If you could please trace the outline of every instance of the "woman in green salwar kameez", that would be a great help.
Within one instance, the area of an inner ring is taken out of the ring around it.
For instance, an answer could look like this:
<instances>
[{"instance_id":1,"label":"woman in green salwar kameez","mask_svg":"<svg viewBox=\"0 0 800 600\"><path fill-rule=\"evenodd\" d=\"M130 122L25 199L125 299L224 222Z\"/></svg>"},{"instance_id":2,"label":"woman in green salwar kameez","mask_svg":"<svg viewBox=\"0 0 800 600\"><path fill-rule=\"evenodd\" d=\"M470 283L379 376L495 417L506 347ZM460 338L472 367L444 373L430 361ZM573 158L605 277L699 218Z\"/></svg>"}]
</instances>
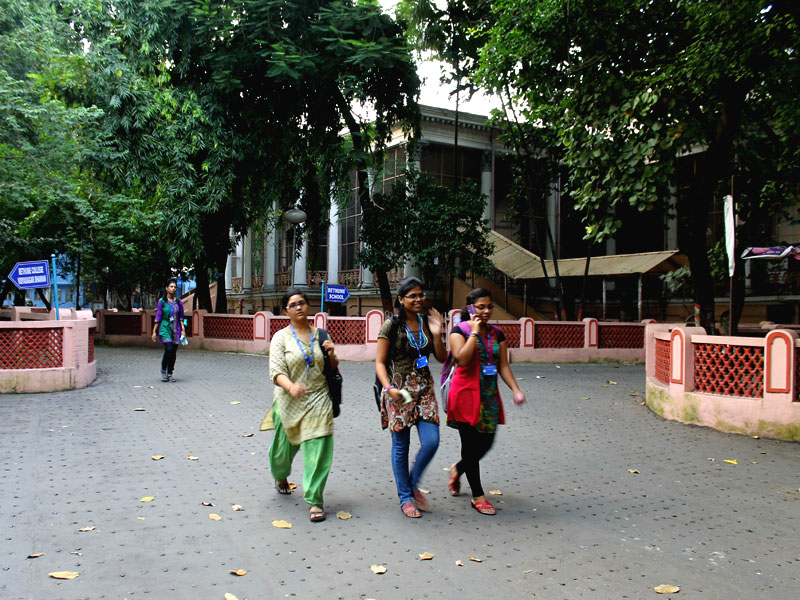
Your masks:
<instances>
[{"instance_id":1,"label":"woman in green salwar kameez","mask_svg":"<svg viewBox=\"0 0 800 600\"><path fill-rule=\"evenodd\" d=\"M304 498L309 505L310 521L317 522L324 520L323 493L332 462L333 448L333 418L332 405L323 371L324 359L316 328L310 326L308 321L309 303L305 292L289 289L283 299L283 307L290 319L290 325L274 334L270 346L270 380L276 385L272 407L262 424L261 430L274 429L275 433L269 451L269 460L277 491L282 494L290 494L292 490L288 480L294 455L302 448L303 458L303 482ZM332 368L339 366L333 343L328 338L323 344L329 355Z\"/></svg>"}]
</instances>

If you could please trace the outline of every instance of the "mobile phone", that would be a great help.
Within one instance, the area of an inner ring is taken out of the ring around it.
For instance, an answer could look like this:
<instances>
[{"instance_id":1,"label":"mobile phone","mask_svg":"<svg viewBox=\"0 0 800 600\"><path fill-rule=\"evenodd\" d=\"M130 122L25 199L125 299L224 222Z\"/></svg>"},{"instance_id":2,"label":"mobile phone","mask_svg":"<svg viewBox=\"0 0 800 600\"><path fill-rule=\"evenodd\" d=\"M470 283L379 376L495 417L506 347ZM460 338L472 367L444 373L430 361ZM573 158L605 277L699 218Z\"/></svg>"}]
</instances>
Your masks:
<instances>
[{"instance_id":1,"label":"mobile phone","mask_svg":"<svg viewBox=\"0 0 800 600\"><path fill-rule=\"evenodd\" d=\"M476 313L476 311L473 304L471 304L467 306L467 309L470 315L475 315Z\"/></svg>"}]
</instances>

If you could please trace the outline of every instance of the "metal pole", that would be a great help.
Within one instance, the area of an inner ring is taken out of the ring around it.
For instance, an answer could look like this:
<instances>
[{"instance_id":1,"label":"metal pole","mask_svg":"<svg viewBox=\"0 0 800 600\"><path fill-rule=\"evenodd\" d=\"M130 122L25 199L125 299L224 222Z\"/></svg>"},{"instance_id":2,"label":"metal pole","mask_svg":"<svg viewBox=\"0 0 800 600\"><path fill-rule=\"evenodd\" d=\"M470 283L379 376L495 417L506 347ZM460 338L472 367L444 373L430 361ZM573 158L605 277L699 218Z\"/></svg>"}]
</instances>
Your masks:
<instances>
[{"instance_id":1,"label":"metal pole","mask_svg":"<svg viewBox=\"0 0 800 600\"><path fill-rule=\"evenodd\" d=\"M607 314L606 310L607 306L607 295L606 278L602 278L602 320L605 322Z\"/></svg>"},{"instance_id":2,"label":"metal pole","mask_svg":"<svg viewBox=\"0 0 800 600\"><path fill-rule=\"evenodd\" d=\"M643 274L640 272L638 280L638 321L641 322L642 318L642 293L643 281L642 283Z\"/></svg>"},{"instance_id":3,"label":"metal pole","mask_svg":"<svg viewBox=\"0 0 800 600\"><path fill-rule=\"evenodd\" d=\"M325 288L326 286L324 278L322 281L321 305L320 312L324 312L325 296Z\"/></svg>"},{"instance_id":4,"label":"metal pole","mask_svg":"<svg viewBox=\"0 0 800 600\"><path fill-rule=\"evenodd\" d=\"M54 303L56 315L56 320L60 320L59 308L58 291L57 281L56 260L56 253L51 254L52 270L52 280L54 292Z\"/></svg>"}]
</instances>

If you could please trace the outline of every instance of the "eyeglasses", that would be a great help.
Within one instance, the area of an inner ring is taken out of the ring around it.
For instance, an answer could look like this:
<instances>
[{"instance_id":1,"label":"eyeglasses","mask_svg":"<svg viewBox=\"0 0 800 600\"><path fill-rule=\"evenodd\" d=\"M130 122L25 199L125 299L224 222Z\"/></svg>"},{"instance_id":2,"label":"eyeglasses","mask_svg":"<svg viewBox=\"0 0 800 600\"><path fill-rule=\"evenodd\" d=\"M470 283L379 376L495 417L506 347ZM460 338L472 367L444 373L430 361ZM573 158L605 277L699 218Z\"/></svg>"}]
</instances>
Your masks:
<instances>
[{"instance_id":1,"label":"eyeglasses","mask_svg":"<svg viewBox=\"0 0 800 600\"><path fill-rule=\"evenodd\" d=\"M288 310L291 310L300 309L308 305L305 301L300 301L300 302L289 304L287 307Z\"/></svg>"},{"instance_id":2,"label":"eyeglasses","mask_svg":"<svg viewBox=\"0 0 800 600\"><path fill-rule=\"evenodd\" d=\"M412 300L421 299L426 299L426 295L425 291L420 293L408 294L409 295L401 296L402 297L407 298Z\"/></svg>"}]
</instances>

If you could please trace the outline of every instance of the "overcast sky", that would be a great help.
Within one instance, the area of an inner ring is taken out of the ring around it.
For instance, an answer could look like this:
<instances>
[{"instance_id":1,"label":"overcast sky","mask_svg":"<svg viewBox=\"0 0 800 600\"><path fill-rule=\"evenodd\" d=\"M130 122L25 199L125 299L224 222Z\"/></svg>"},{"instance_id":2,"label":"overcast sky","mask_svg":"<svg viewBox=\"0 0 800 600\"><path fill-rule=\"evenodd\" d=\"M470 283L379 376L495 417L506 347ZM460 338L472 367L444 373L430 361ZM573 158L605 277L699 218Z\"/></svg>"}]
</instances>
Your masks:
<instances>
[{"instance_id":1,"label":"overcast sky","mask_svg":"<svg viewBox=\"0 0 800 600\"><path fill-rule=\"evenodd\" d=\"M454 85L444 86L440 85L441 70L439 61L418 59L415 55L418 65L418 73L422 82L421 92L419 102L423 104L443 108L455 109L455 96L449 96L454 89ZM478 92L470 102L465 102L462 97L458 107L463 111L487 116L492 108L499 108L499 102ZM394 15L394 8L397 3L397 0L379 0L385 11Z\"/></svg>"}]
</instances>

